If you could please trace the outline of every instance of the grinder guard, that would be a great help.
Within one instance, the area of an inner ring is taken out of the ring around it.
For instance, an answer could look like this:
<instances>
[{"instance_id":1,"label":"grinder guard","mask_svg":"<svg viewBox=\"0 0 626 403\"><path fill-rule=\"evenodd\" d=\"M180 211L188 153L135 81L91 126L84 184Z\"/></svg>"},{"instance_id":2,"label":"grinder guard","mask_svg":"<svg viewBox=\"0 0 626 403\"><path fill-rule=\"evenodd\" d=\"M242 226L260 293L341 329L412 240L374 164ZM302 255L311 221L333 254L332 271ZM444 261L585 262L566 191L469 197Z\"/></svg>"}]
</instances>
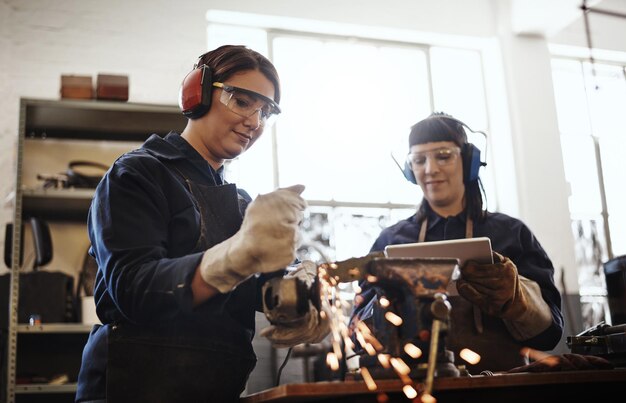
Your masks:
<instances>
[{"instance_id":1,"label":"grinder guard","mask_svg":"<svg viewBox=\"0 0 626 403\"><path fill-rule=\"evenodd\" d=\"M316 275L310 284L301 279L296 276L283 275L282 271L276 275L268 279L263 286L262 291L262 297L263 309L266 317L271 324L278 325L289 325L298 323L309 310L309 300L319 312L321 310L321 306L319 284L319 279ZM312 262L306 261L301 264L313 264Z\"/></svg>"}]
</instances>

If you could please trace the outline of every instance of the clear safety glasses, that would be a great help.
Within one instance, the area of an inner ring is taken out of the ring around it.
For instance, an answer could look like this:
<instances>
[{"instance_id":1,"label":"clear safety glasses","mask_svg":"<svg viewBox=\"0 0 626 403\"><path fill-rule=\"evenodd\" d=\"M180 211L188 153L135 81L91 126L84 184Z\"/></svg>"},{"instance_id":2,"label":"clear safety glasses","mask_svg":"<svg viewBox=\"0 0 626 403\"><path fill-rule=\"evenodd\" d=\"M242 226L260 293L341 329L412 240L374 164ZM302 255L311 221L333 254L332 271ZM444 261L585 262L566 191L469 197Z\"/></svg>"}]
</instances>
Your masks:
<instances>
[{"instance_id":1,"label":"clear safety glasses","mask_svg":"<svg viewBox=\"0 0 626 403\"><path fill-rule=\"evenodd\" d=\"M428 159L435 161L438 166L444 166L452 164L457 160L460 155L461 150L457 147L449 148L445 147L429 150L431 151L409 153L407 157L408 162L410 163L412 168L419 169L424 169Z\"/></svg>"},{"instance_id":2,"label":"clear safety glasses","mask_svg":"<svg viewBox=\"0 0 626 403\"><path fill-rule=\"evenodd\" d=\"M271 126L275 121L276 117L281 111L278 105L271 99L265 96L250 90L232 86L219 82L213 82L212 86L223 89L220 98L220 102L226 106L229 110L238 115L247 118L251 117L258 112L259 116L259 125L266 128Z\"/></svg>"}]
</instances>

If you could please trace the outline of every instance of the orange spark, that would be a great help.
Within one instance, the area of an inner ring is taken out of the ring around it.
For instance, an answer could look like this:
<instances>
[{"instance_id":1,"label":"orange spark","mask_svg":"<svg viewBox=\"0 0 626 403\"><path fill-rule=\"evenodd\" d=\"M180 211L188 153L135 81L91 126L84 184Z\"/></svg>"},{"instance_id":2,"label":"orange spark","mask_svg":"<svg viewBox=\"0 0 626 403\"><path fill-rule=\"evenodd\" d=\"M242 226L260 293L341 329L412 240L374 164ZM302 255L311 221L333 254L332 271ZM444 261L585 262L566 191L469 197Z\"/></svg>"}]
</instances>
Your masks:
<instances>
[{"instance_id":1,"label":"orange spark","mask_svg":"<svg viewBox=\"0 0 626 403\"><path fill-rule=\"evenodd\" d=\"M410 373L410 369L408 366L402 359L398 358L390 358L391 365L392 365L398 374L403 375L407 375Z\"/></svg>"},{"instance_id":2,"label":"orange spark","mask_svg":"<svg viewBox=\"0 0 626 403\"><path fill-rule=\"evenodd\" d=\"M541 351L529 348L523 348L520 352L520 354L528 356L531 360L536 361L541 360L546 366L553 367L559 365L559 357L551 355Z\"/></svg>"},{"instance_id":3,"label":"orange spark","mask_svg":"<svg viewBox=\"0 0 626 403\"><path fill-rule=\"evenodd\" d=\"M365 344L367 343L364 338L363 333L363 332L359 330L361 329L357 329L356 334L357 341L364 347Z\"/></svg>"},{"instance_id":4,"label":"orange spark","mask_svg":"<svg viewBox=\"0 0 626 403\"><path fill-rule=\"evenodd\" d=\"M437 400L431 395L427 393L425 393L420 396L422 403L436 403Z\"/></svg>"},{"instance_id":5,"label":"orange spark","mask_svg":"<svg viewBox=\"0 0 626 403\"><path fill-rule=\"evenodd\" d=\"M481 360L481 356L473 351L467 348L465 348L460 351L459 356L467 362L473 365L477 364Z\"/></svg>"},{"instance_id":6,"label":"orange spark","mask_svg":"<svg viewBox=\"0 0 626 403\"><path fill-rule=\"evenodd\" d=\"M337 357L334 353L330 352L328 354L327 352L326 362L329 367L334 371L338 370L339 368L339 363Z\"/></svg>"},{"instance_id":7,"label":"orange spark","mask_svg":"<svg viewBox=\"0 0 626 403\"><path fill-rule=\"evenodd\" d=\"M403 387L403 391L407 397L408 399L412 399L416 397L417 395L417 391L410 385L404 385Z\"/></svg>"},{"instance_id":8,"label":"orange spark","mask_svg":"<svg viewBox=\"0 0 626 403\"><path fill-rule=\"evenodd\" d=\"M354 350L355 346L354 342L348 337L347 336L343 338L346 348L351 349L349 350Z\"/></svg>"},{"instance_id":9,"label":"orange spark","mask_svg":"<svg viewBox=\"0 0 626 403\"><path fill-rule=\"evenodd\" d=\"M372 356L376 355L376 349L370 343L366 343L364 347L368 354Z\"/></svg>"},{"instance_id":10,"label":"orange spark","mask_svg":"<svg viewBox=\"0 0 626 403\"><path fill-rule=\"evenodd\" d=\"M361 370L361 375L367 386L368 390L373 391L377 389L377 386L372 377L369 371L366 367L362 367Z\"/></svg>"},{"instance_id":11,"label":"orange spark","mask_svg":"<svg viewBox=\"0 0 626 403\"><path fill-rule=\"evenodd\" d=\"M373 345L376 350L382 350L383 348L382 344L371 334L364 334L364 337L367 342Z\"/></svg>"},{"instance_id":12,"label":"orange spark","mask_svg":"<svg viewBox=\"0 0 626 403\"><path fill-rule=\"evenodd\" d=\"M422 354L422 350L413 344L411 343L406 343L404 347L404 351L411 357L416 359L420 357Z\"/></svg>"},{"instance_id":13,"label":"orange spark","mask_svg":"<svg viewBox=\"0 0 626 403\"><path fill-rule=\"evenodd\" d=\"M400 326L403 322L402 318L392 312L389 311L385 313L385 318L394 325L396 326Z\"/></svg>"},{"instance_id":14,"label":"orange spark","mask_svg":"<svg viewBox=\"0 0 626 403\"><path fill-rule=\"evenodd\" d=\"M379 361L384 368L389 368L390 366L390 355L388 354L378 354L378 356L377 356Z\"/></svg>"},{"instance_id":15,"label":"orange spark","mask_svg":"<svg viewBox=\"0 0 626 403\"><path fill-rule=\"evenodd\" d=\"M371 334L371 332L370 330L364 322L360 321L357 323L357 327L362 333L367 334Z\"/></svg>"},{"instance_id":16,"label":"orange spark","mask_svg":"<svg viewBox=\"0 0 626 403\"><path fill-rule=\"evenodd\" d=\"M340 346L340 343L336 340L335 340L332 342L333 352L336 358L341 359L342 357L342 350Z\"/></svg>"},{"instance_id":17,"label":"orange spark","mask_svg":"<svg viewBox=\"0 0 626 403\"><path fill-rule=\"evenodd\" d=\"M402 382L402 383L406 385L411 384L412 381L410 377L406 375L400 374L398 374L398 376Z\"/></svg>"}]
</instances>

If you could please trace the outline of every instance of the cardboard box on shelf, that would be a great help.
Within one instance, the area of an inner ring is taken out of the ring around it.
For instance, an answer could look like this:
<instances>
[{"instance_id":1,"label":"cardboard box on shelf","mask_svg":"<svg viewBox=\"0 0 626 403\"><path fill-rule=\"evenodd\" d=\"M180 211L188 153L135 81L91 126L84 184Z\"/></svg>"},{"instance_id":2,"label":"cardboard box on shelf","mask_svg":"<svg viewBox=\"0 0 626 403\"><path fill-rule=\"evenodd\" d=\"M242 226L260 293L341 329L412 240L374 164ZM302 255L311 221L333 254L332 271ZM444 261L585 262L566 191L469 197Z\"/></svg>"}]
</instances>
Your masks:
<instances>
[{"instance_id":1,"label":"cardboard box on shelf","mask_svg":"<svg viewBox=\"0 0 626 403\"><path fill-rule=\"evenodd\" d=\"M127 75L97 74L96 95L96 99L111 100L127 101L129 96L129 81Z\"/></svg>"},{"instance_id":2,"label":"cardboard box on shelf","mask_svg":"<svg viewBox=\"0 0 626 403\"><path fill-rule=\"evenodd\" d=\"M61 98L74 99L89 99L93 98L93 91L92 76L65 75L61 75Z\"/></svg>"}]
</instances>

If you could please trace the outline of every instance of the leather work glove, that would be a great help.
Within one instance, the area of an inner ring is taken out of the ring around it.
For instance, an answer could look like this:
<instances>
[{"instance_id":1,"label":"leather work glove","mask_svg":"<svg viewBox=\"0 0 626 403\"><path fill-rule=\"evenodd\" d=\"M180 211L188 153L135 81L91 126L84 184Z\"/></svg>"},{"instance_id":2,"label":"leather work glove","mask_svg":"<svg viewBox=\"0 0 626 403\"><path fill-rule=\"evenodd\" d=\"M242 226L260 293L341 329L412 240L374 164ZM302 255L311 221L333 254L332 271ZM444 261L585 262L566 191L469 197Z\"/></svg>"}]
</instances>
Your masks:
<instances>
[{"instance_id":1,"label":"leather work glove","mask_svg":"<svg viewBox=\"0 0 626 403\"><path fill-rule=\"evenodd\" d=\"M510 319L515 319L527 310L527 300L525 294L520 286L517 269L514 263L508 258L504 257L496 252L493 253L494 264L479 264L473 261L468 261L461 269L461 276L457 281L457 289L460 295L477 306L483 311L493 316Z\"/></svg>"},{"instance_id":2,"label":"leather work glove","mask_svg":"<svg viewBox=\"0 0 626 403\"><path fill-rule=\"evenodd\" d=\"M460 269L461 275L457 282L457 290L460 295L481 309L484 313L502 318L511 335L517 340L526 340L537 335L549 327L552 321L552 315L549 307L542 296L539 285L535 282L519 275L516 266L509 258L493 252L494 264L479 264L473 261L469 261Z\"/></svg>"},{"instance_id":3,"label":"leather work glove","mask_svg":"<svg viewBox=\"0 0 626 403\"><path fill-rule=\"evenodd\" d=\"M308 310L302 317L293 319L284 323L277 322L263 329L259 335L268 338L274 347L279 348L285 348L294 346L303 343L319 343L327 336L330 330L330 321L329 312L324 308L324 304L320 304L326 315L321 315L309 297L308 304ZM317 275L317 267L312 261L302 261L293 272L289 272L284 278L286 279L294 276L306 283L309 291Z\"/></svg>"},{"instance_id":4,"label":"leather work glove","mask_svg":"<svg viewBox=\"0 0 626 403\"><path fill-rule=\"evenodd\" d=\"M231 291L235 286L255 273L263 273L276 271L285 267L294 261L299 235L299 224L303 217L303 211L307 206L306 202L300 195L304 189L304 185L296 185L286 188L281 188L269 193L260 195L248 206L240 229L235 235L205 251L200 264L200 273L203 280L223 293Z\"/></svg>"},{"instance_id":5,"label":"leather work glove","mask_svg":"<svg viewBox=\"0 0 626 403\"><path fill-rule=\"evenodd\" d=\"M567 353L562 355L550 355L527 365L516 367L506 372L509 373L532 372L552 372L563 371L584 370L607 369L614 369L614 364L607 360L601 357L590 355L584 355Z\"/></svg>"}]
</instances>

